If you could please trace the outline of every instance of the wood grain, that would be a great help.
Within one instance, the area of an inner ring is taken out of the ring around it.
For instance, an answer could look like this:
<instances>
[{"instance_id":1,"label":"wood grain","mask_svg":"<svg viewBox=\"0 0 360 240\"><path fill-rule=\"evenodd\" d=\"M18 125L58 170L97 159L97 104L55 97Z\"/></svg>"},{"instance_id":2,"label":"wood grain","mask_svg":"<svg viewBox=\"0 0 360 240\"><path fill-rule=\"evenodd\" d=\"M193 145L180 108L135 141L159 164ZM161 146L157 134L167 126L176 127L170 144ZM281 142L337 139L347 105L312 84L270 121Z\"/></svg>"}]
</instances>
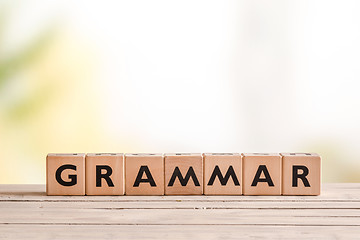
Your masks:
<instances>
[{"instance_id":1,"label":"wood grain","mask_svg":"<svg viewBox=\"0 0 360 240\"><path fill-rule=\"evenodd\" d=\"M184 239L194 238L207 239L272 238L285 239L301 237L325 239L357 239L360 233L360 184L323 184L322 194L318 196L45 196L45 185L0 185L0 239L90 239L94 238L111 239L117 238L126 239L155 239L159 238Z\"/></svg>"},{"instance_id":2,"label":"wood grain","mask_svg":"<svg viewBox=\"0 0 360 240\"><path fill-rule=\"evenodd\" d=\"M242 162L241 155L237 153L204 153L203 155L204 173L203 171L204 179L204 195L242 195ZM211 180L213 180L210 185L209 182L213 176L217 176ZM216 173L215 169L219 169L218 173L214 175ZM226 178L228 173L229 173L228 178ZM225 182L222 183L220 179Z\"/></svg>"},{"instance_id":3,"label":"wood grain","mask_svg":"<svg viewBox=\"0 0 360 240\"><path fill-rule=\"evenodd\" d=\"M91 153L86 155L85 166L86 172L85 177L86 195L124 195L125 191L124 174L124 153ZM102 177L100 182L100 186L97 186L97 167L101 167L104 169L101 169L99 175L109 173L108 180ZM102 172L105 171L105 173Z\"/></svg>"},{"instance_id":4,"label":"wood grain","mask_svg":"<svg viewBox=\"0 0 360 240\"><path fill-rule=\"evenodd\" d=\"M243 172L243 195L281 195L281 177L282 173L281 168L281 156L276 153L243 153L243 166L242 164ZM265 181L260 181L263 180L269 180L269 182ZM255 179L260 180L256 182ZM268 176L264 175L267 173Z\"/></svg>"}]
</instances>

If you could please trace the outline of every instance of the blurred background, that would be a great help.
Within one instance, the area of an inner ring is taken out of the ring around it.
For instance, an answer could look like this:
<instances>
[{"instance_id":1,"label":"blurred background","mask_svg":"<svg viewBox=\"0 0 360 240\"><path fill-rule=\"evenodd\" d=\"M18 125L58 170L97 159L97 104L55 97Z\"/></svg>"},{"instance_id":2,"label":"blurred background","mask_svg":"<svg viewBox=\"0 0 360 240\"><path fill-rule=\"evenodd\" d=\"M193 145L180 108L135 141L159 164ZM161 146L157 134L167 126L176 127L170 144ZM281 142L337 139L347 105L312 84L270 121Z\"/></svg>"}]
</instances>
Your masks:
<instances>
[{"instance_id":1,"label":"blurred background","mask_svg":"<svg viewBox=\"0 0 360 240\"><path fill-rule=\"evenodd\" d=\"M360 67L360 1L323 0L301 1L116 1L55 1L0 0L0 183L45 183L45 159L48 152L287 152L317 152L323 156L323 182L360 182L360 176Z\"/></svg>"}]
</instances>

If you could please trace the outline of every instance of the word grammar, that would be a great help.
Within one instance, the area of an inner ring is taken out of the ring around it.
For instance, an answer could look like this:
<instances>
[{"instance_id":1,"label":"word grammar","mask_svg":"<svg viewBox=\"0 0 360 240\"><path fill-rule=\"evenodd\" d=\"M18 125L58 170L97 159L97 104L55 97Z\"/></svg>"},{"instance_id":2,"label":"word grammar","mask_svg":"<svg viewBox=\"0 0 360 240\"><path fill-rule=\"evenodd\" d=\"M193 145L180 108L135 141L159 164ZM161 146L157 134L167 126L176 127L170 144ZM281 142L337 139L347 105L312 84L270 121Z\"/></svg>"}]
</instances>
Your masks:
<instances>
[{"instance_id":1,"label":"word grammar","mask_svg":"<svg viewBox=\"0 0 360 240\"><path fill-rule=\"evenodd\" d=\"M47 182L46 187L47 195L204 195L319 195L321 190L321 157L315 153L193 153L169 153L165 154L147 153L133 153L129 154L117 153L94 153L90 154L75 153L71 154L48 154L46 162L47 166Z\"/></svg>"}]
</instances>

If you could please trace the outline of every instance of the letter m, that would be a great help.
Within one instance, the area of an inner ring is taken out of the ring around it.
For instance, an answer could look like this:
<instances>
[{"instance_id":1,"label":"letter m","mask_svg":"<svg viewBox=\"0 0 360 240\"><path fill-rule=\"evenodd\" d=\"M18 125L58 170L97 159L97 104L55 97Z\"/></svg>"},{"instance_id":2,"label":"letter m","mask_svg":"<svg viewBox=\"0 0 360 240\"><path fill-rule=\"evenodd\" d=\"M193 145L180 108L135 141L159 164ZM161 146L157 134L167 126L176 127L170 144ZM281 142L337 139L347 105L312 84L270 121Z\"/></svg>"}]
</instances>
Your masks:
<instances>
[{"instance_id":1,"label":"letter m","mask_svg":"<svg viewBox=\"0 0 360 240\"><path fill-rule=\"evenodd\" d=\"M194 171L193 167L190 166L186 174L185 178L184 179L181 173L179 168L177 167L176 167L168 184L169 187L174 185L176 178L178 178L181 184L181 186L186 186L190 178L191 177L195 185L196 186L200 186L199 182Z\"/></svg>"},{"instance_id":2,"label":"letter m","mask_svg":"<svg viewBox=\"0 0 360 240\"><path fill-rule=\"evenodd\" d=\"M209 186L212 186L217 176L222 186L225 186L227 183L230 177L231 177L234 182L235 186L240 186L240 184L234 170L232 166L229 167L224 178L223 176L218 165L216 165L208 183Z\"/></svg>"}]
</instances>

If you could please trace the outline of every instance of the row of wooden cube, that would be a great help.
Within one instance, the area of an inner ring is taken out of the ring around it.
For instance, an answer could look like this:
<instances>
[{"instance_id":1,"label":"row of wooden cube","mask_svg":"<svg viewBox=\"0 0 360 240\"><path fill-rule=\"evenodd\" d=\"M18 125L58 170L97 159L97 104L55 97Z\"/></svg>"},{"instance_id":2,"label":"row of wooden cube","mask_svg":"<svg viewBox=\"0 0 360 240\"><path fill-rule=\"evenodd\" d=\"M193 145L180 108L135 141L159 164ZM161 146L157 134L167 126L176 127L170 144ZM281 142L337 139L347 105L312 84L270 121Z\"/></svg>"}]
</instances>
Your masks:
<instances>
[{"instance_id":1,"label":"row of wooden cube","mask_svg":"<svg viewBox=\"0 0 360 240\"><path fill-rule=\"evenodd\" d=\"M137 154L107 153L83 154L76 153L72 154L47 154L47 195L169 195L298 195L319 195L321 182L321 159L319 155L314 153L231 153L207 153L203 154L187 153L161 154Z\"/></svg>"}]
</instances>

